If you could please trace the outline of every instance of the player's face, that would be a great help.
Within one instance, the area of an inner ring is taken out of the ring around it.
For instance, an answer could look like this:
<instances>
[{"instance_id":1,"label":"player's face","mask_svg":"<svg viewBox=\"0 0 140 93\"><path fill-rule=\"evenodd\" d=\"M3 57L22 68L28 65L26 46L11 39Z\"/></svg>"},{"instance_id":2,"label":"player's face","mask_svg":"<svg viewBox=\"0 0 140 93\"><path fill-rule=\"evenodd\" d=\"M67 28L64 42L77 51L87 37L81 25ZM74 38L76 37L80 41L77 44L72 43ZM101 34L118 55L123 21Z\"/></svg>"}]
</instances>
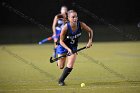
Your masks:
<instances>
[{"instance_id":1,"label":"player's face","mask_svg":"<svg viewBox=\"0 0 140 93\"><path fill-rule=\"evenodd\" d=\"M71 12L73 13L70 13L68 18L71 23L77 24L78 16L77 18L77 13L75 12Z\"/></svg>"},{"instance_id":2,"label":"player's face","mask_svg":"<svg viewBox=\"0 0 140 93\"><path fill-rule=\"evenodd\" d=\"M67 8L66 7L62 7L61 10L61 14L66 14L67 12Z\"/></svg>"}]
</instances>

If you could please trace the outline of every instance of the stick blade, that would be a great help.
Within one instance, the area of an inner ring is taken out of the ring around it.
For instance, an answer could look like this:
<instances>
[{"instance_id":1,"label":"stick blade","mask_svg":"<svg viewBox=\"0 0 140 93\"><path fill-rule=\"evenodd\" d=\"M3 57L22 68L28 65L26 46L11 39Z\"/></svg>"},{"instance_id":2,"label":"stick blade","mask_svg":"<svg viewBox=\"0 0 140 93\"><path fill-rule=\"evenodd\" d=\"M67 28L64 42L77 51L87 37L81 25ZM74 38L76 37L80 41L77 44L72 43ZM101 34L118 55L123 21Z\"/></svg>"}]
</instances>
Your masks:
<instances>
[{"instance_id":1,"label":"stick blade","mask_svg":"<svg viewBox=\"0 0 140 93\"><path fill-rule=\"evenodd\" d=\"M52 57L50 57L50 63L53 63L54 61L53 62Z\"/></svg>"}]
</instances>

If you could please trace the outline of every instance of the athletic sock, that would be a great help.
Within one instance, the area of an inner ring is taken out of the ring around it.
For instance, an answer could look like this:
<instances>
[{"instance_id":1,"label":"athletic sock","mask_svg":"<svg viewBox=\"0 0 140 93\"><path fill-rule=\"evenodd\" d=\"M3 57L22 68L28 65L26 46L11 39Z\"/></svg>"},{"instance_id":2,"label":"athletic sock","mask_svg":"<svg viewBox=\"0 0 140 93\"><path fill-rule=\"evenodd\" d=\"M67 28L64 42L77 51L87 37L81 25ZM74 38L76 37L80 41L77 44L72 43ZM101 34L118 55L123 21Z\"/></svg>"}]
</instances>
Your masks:
<instances>
[{"instance_id":1,"label":"athletic sock","mask_svg":"<svg viewBox=\"0 0 140 93\"><path fill-rule=\"evenodd\" d=\"M54 57L55 59L57 55L56 51L56 48L54 48L53 58Z\"/></svg>"},{"instance_id":2,"label":"athletic sock","mask_svg":"<svg viewBox=\"0 0 140 93\"><path fill-rule=\"evenodd\" d=\"M65 67L65 68L59 80L59 82L64 82L65 78L69 75L73 68L71 68Z\"/></svg>"}]
</instances>

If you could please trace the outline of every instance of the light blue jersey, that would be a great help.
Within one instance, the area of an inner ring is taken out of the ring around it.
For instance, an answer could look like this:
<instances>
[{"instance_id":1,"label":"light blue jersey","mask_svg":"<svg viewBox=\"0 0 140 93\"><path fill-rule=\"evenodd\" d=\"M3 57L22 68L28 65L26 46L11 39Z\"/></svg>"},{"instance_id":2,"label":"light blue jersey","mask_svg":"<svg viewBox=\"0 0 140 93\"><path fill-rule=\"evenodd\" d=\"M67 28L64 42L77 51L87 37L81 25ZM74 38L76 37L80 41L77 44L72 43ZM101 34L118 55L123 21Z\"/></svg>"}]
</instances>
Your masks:
<instances>
[{"instance_id":1,"label":"light blue jersey","mask_svg":"<svg viewBox=\"0 0 140 93\"><path fill-rule=\"evenodd\" d=\"M55 39L58 39L62 29L64 25L64 22L62 18L60 19L58 19L56 29L56 35Z\"/></svg>"}]
</instances>

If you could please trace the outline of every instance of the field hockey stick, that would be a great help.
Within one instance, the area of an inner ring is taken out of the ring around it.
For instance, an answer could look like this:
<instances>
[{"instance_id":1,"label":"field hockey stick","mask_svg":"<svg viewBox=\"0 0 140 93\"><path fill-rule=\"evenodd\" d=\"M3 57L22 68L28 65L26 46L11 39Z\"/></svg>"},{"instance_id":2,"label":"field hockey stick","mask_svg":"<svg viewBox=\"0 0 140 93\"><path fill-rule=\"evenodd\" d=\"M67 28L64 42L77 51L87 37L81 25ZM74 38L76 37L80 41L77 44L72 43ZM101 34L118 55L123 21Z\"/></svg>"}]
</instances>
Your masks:
<instances>
[{"instance_id":1,"label":"field hockey stick","mask_svg":"<svg viewBox=\"0 0 140 93\"><path fill-rule=\"evenodd\" d=\"M38 43L39 45L44 43L55 38L55 37L61 35L59 34L55 36L51 36L42 40Z\"/></svg>"},{"instance_id":2,"label":"field hockey stick","mask_svg":"<svg viewBox=\"0 0 140 93\"><path fill-rule=\"evenodd\" d=\"M64 57L70 56L70 54L65 54L67 55L63 55L59 57L52 59L54 58L50 57L50 63L52 63ZM72 52L72 54L76 53L82 50L86 49L86 47L81 47L83 48L77 49L77 50Z\"/></svg>"}]
</instances>

